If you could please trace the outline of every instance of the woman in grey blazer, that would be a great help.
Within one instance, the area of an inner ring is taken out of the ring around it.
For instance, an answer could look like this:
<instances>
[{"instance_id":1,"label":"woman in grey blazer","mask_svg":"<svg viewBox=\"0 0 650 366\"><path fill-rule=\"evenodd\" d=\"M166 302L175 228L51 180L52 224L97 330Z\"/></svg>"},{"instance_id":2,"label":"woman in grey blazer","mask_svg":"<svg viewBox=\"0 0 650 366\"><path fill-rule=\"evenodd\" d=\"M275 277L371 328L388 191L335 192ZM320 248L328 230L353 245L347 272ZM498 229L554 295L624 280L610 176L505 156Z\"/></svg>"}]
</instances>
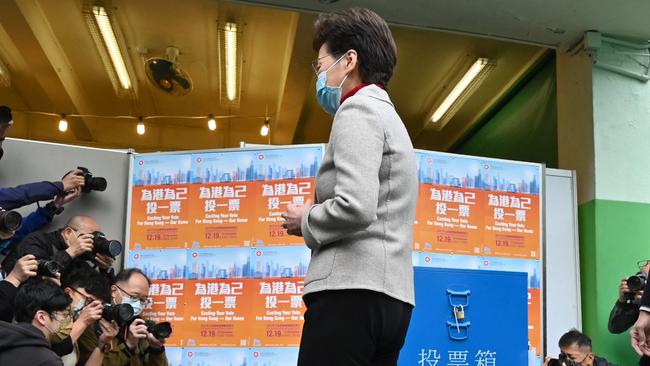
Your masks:
<instances>
[{"instance_id":1,"label":"woman in grey blazer","mask_svg":"<svg viewBox=\"0 0 650 366\"><path fill-rule=\"evenodd\" d=\"M289 205L283 216L288 234L303 236L312 254L306 279L303 297L307 308L298 362L298 366L395 365L406 335L414 302L413 276L411 254L417 187L416 159L409 136L386 91L386 87L396 62L396 46L386 22L371 10L355 8L338 15L321 15L315 25L314 49L319 53L313 66L318 77L316 95L321 106L334 117L329 143L316 180L316 204Z\"/></svg>"}]
</instances>

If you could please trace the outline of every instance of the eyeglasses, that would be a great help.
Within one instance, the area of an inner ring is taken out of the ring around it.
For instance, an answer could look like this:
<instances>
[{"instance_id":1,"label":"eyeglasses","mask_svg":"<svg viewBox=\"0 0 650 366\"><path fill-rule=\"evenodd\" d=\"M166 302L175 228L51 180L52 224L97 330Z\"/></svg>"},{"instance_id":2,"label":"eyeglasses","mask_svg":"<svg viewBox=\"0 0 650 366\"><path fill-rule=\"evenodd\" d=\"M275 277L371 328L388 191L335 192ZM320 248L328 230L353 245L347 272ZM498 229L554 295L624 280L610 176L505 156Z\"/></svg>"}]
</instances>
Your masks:
<instances>
[{"instance_id":1,"label":"eyeglasses","mask_svg":"<svg viewBox=\"0 0 650 366\"><path fill-rule=\"evenodd\" d=\"M649 261L650 263L650 259L645 259L647 260L642 260L637 262L637 265L639 269L641 269L648 264Z\"/></svg>"},{"instance_id":2,"label":"eyeglasses","mask_svg":"<svg viewBox=\"0 0 650 366\"><path fill-rule=\"evenodd\" d=\"M331 57L331 55L327 54L329 55L322 56L311 62L311 65L316 75L318 75L319 67L320 60L327 57Z\"/></svg>"},{"instance_id":3,"label":"eyeglasses","mask_svg":"<svg viewBox=\"0 0 650 366\"><path fill-rule=\"evenodd\" d=\"M125 295L133 300L136 300L145 305L149 304L152 300L148 297L139 297L136 295L134 295L126 291L119 286L117 285L115 285L119 290L125 294Z\"/></svg>"},{"instance_id":4,"label":"eyeglasses","mask_svg":"<svg viewBox=\"0 0 650 366\"><path fill-rule=\"evenodd\" d=\"M70 308L62 311L55 311L49 314L51 318L60 322L61 322L70 318L71 316L71 312Z\"/></svg>"},{"instance_id":5,"label":"eyeglasses","mask_svg":"<svg viewBox=\"0 0 650 366\"><path fill-rule=\"evenodd\" d=\"M76 289L75 288L71 288L71 290L83 297L85 302L84 307L96 300L96 299L90 296L86 295L82 293Z\"/></svg>"}]
</instances>

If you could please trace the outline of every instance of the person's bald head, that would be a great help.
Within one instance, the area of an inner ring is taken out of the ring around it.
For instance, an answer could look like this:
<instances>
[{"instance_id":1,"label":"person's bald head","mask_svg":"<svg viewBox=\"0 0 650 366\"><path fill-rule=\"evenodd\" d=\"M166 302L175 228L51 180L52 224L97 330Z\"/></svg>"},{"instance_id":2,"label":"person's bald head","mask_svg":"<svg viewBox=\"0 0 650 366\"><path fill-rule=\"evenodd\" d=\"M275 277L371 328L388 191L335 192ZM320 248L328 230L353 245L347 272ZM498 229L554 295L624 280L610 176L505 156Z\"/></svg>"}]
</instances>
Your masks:
<instances>
[{"instance_id":1,"label":"person's bald head","mask_svg":"<svg viewBox=\"0 0 650 366\"><path fill-rule=\"evenodd\" d=\"M92 233L96 231L101 231L100 225L91 217L83 215L78 215L70 218L67 223L66 227L70 228L77 232L77 235L87 233Z\"/></svg>"}]
</instances>

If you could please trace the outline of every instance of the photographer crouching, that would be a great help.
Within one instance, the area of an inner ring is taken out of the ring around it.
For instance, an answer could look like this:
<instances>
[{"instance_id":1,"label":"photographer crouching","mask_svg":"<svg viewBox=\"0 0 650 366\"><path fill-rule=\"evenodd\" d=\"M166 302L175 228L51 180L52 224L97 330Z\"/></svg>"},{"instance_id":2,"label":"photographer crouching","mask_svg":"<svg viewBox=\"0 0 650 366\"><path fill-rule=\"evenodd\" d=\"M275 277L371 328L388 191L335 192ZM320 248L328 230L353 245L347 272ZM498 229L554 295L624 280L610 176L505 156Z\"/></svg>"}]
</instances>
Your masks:
<instances>
[{"instance_id":1,"label":"photographer crouching","mask_svg":"<svg viewBox=\"0 0 650 366\"><path fill-rule=\"evenodd\" d=\"M108 366L160 366L167 365L167 359L165 354L164 341L171 333L171 328L168 323L155 324L140 318L140 313L151 302L148 296L151 283L147 276L140 269L131 268L123 270L117 274L115 281L111 288L111 306L105 306L102 316L105 320L116 322L120 328L117 336L109 343L103 344L98 337L98 332L85 331L79 341L80 360L87 360L99 348L104 355L102 366Z\"/></svg>"}]
</instances>

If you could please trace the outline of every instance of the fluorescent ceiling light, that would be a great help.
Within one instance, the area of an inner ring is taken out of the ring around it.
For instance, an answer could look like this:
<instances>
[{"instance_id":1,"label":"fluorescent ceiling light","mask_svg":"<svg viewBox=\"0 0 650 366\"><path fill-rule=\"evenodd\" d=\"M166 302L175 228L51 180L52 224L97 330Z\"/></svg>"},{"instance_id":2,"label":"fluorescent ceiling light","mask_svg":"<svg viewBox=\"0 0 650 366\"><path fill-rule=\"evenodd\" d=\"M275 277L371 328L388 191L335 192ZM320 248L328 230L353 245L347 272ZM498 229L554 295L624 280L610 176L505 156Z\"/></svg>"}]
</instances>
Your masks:
<instances>
[{"instance_id":1,"label":"fluorescent ceiling light","mask_svg":"<svg viewBox=\"0 0 650 366\"><path fill-rule=\"evenodd\" d=\"M236 99L237 95L237 24L232 22L226 22L224 32L225 63L226 81L226 93L228 100L233 101Z\"/></svg>"},{"instance_id":2,"label":"fluorescent ceiling light","mask_svg":"<svg viewBox=\"0 0 650 366\"><path fill-rule=\"evenodd\" d=\"M463 93L480 74L488 64L489 60L486 58L478 58L451 91L449 94L435 111L430 120L435 123L441 120L442 118Z\"/></svg>"},{"instance_id":3,"label":"fluorescent ceiling light","mask_svg":"<svg viewBox=\"0 0 650 366\"><path fill-rule=\"evenodd\" d=\"M136 130L139 135L144 135L145 133L145 127L144 123L140 122L137 124L137 128Z\"/></svg>"},{"instance_id":4,"label":"fluorescent ceiling light","mask_svg":"<svg viewBox=\"0 0 650 366\"><path fill-rule=\"evenodd\" d=\"M119 80L120 85L123 89L128 90L132 88L132 85L123 56L121 52L112 26L108 14L103 6L96 5L92 7L92 15L100 34L111 61L114 70Z\"/></svg>"}]
</instances>

